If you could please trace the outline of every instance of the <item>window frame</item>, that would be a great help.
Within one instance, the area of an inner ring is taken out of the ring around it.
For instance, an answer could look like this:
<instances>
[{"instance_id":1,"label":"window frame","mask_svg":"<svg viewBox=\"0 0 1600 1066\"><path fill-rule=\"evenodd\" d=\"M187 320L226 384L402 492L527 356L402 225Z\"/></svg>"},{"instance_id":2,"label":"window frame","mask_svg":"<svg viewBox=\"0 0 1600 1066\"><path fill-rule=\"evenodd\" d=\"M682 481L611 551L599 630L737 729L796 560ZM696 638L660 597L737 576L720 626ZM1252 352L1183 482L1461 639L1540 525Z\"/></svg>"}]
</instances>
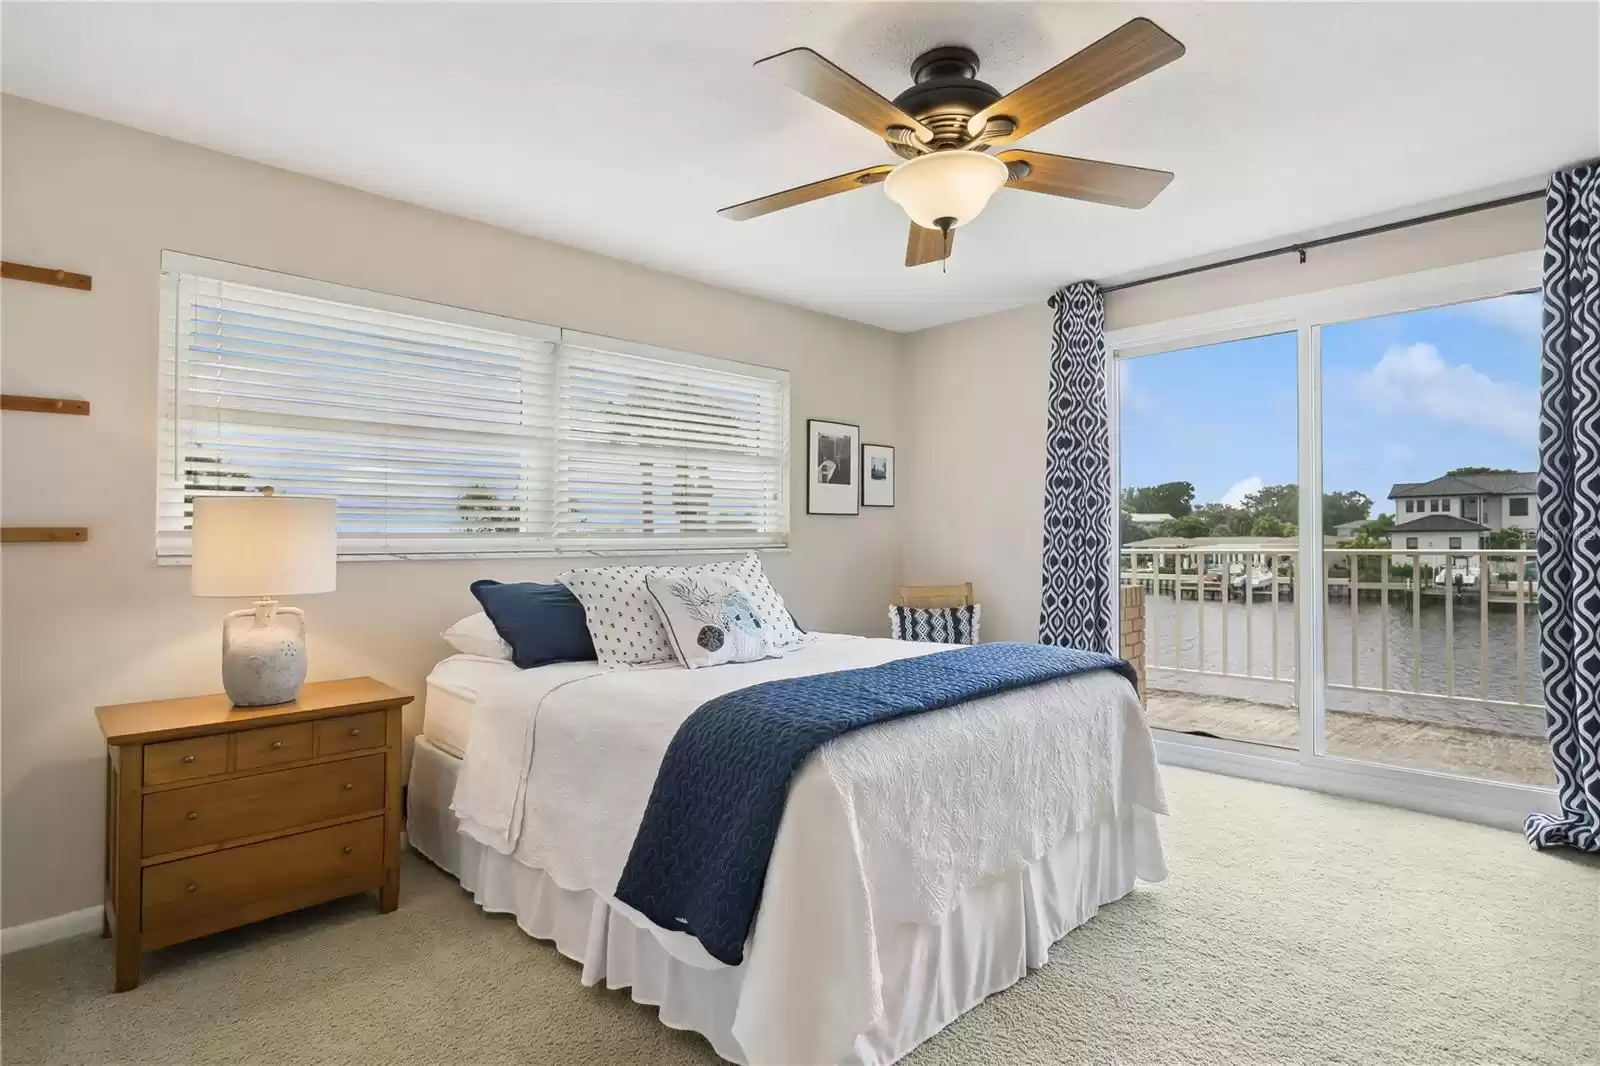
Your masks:
<instances>
[{"instance_id":1,"label":"window frame","mask_svg":"<svg viewBox=\"0 0 1600 1066\"><path fill-rule=\"evenodd\" d=\"M333 301L368 310L410 316L436 322L507 333L552 344L556 377L560 372L563 347L595 348L657 362L773 381L778 385L777 530L769 539L758 535L650 544L564 543L552 532L546 545L503 550L472 548L420 551L338 550L339 562L541 558L583 558L729 554L748 551L784 553L791 550L794 489L792 471L793 395L791 373L786 369L688 352L522 319L166 250L160 258L160 308L157 343L156 484L157 521L152 525L151 548L158 565L189 566L191 553L162 552L159 510L166 474L163 452L177 385L176 362L178 354L176 285L168 286L167 275L189 275L259 287L298 297ZM551 430L552 478L560 468L561 444L559 432ZM551 408L559 419L559 397L552 394Z\"/></svg>"},{"instance_id":2,"label":"window frame","mask_svg":"<svg viewBox=\"0 0 1600 1066\"><path fill-rule=\"evenodd\" d=\"M1507 517L1528 517L1530 513L1530 499L1527 495L1508 497L1507 512ZM1519 504L1521 508L1520 512L1516 509Z\"/></svg>"}]
</instances>

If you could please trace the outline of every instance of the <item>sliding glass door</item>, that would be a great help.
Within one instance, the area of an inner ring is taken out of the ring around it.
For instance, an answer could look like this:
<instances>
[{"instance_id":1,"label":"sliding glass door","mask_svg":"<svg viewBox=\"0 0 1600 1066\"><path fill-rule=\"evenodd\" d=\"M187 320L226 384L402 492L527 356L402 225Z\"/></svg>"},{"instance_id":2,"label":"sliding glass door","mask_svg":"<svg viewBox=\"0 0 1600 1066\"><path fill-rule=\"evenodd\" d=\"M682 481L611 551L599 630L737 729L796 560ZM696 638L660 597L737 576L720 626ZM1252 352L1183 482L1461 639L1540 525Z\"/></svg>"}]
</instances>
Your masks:
<instances>
[{"instance_id":1,"label":"sliding glass door","mask_svg":"<svg viewBox=\"0 0 1600 1066\"><path fill-rule=\"evenodd\" d=\"M1322 462L1327 542L1321 584L1326 690L1325 751L1333 756L1534 786L1554 783L1544 732L1538 653L1536 527L1540 299L1528 292L1321 326Z\"/></svg>"},{"instance_id":2,"label":"sliding glass door","mask_svg":"<svg viewBox=\"0 0 1600 1066\"><path fill-rule=\"evenodd\" d=\"M1295 748L1299 731L1295 692L1298 622L1295 614L1298 509L1297 334L1291 330L1121 359L1117 376L1121 582L1145 588L1147 709L1153 726L1189 734Z\"/></svg>"},{"instance_id":3,"label":"sliding glass door","mask_svg":"<svg viewBox=\"0 0 1600 1066\"><path fill-rule=\"evenodd\" d=\"M1442 801L1516 805L1554 781L1544 736L1537 616L1537 432L1540 314L1537 255L1532 253L1108 334L1108 389L1112 395L1120 505L1118 558L1121 582L1144 588L1147 712L1166 741L1219 758L1264 754L1301 769L1282 774L1344 775Z\"/></svg>"}]
</instances>

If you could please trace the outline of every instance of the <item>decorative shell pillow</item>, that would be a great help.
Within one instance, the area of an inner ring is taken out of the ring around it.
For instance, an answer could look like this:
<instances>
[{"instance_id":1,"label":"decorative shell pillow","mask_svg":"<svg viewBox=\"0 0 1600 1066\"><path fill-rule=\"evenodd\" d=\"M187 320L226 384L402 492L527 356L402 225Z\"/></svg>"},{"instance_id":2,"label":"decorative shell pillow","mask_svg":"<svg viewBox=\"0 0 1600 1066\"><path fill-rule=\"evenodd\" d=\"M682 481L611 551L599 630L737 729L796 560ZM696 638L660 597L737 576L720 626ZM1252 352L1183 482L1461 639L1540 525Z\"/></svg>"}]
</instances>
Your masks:
<instances>
[{"instance_id":1,"label":"decorative shell pillow","mask_svg":"<svg viewBox=\"0 0 1600 1066\"><path fill-rule=\"evenodd\" d=\"M771 644L776 648L788 648L801 642L806 636L796 625L782 598L766 576L758 555L754 552L750 552L736 561L707 564L700 569L730 576L743 585L761 622Z\"/></svg>"},{"instance_id":2,"label":"decorative shell pillow","mask_svg":"<svg viewBox=\"0 0 1600 1066\"><path fill-rule=\"evenodd\" d=\"M645 584L679 661L689 669L739 662L750 662L780 655L755 610L750 593L743 584L731 577L697 568L693 570L664 570L646 575Z\"/></svg>"}]
</instances>

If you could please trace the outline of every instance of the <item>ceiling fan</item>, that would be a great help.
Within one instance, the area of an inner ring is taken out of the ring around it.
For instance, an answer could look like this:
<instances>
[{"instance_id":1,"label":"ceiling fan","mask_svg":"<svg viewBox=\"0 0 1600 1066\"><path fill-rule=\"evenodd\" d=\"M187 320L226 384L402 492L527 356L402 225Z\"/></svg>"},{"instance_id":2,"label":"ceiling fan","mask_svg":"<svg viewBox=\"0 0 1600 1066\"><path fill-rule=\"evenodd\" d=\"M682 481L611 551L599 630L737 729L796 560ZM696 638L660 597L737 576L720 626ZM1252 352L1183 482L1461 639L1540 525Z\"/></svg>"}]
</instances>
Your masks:
<instances>
[{"instance_id":1,"label":"ceiling fan","mask_svg":"<svg viewBox=\"0 0 1600 1066\"><path fill-rule=\"evenodd\" d=\"M880 136L905 163L864 168L728 207L718 212L722 217L741 221L879 182L912 220L905 261L908 267L948 259L955 228L973 220L1001 186L1129 208L1144 208L1173 179L1173 173L1020 149L988 154L1184 55L1184 46L1148 19L1137 17L1005 96L976 78L980 61L972 49L956 46L937 47L917 57L911 68L913 84L891 102L814 51L798 47L758 61L754 67Z\"/></svg>"}]
</instances>

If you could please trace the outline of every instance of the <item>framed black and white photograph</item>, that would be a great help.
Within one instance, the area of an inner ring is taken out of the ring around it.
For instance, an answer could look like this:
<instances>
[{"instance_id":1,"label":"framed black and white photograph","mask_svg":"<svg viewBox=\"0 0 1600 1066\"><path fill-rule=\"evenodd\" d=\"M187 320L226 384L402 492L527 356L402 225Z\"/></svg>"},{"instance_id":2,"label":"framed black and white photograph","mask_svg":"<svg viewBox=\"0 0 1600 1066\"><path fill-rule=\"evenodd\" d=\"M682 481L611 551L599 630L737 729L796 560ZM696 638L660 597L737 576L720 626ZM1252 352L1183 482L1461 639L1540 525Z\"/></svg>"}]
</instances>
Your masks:
<instances>
[{"instance_id":1,"label":"framed black and white photograph","mask_svg":"<svg viewBox=\"0 0 1600 1066\"><path fill-rule=\"evenodd\" d=\"M817 419L807 419L808 451L807 514L855 515L859 513L861 468L859 426Z\"/></svg>"},{"instance_id":2,"label":"framed black and white photograph","mask_svg":"<svg viewBox=\"0 0 1600 1066\"><path fill-rule=\"evenodd\" d=\"M895 470L894 447L864 442L861 446L861 462L863 470L862 487L862 505L869 507L893 507L895 503Z\"/></svg>"}]
</instances>

